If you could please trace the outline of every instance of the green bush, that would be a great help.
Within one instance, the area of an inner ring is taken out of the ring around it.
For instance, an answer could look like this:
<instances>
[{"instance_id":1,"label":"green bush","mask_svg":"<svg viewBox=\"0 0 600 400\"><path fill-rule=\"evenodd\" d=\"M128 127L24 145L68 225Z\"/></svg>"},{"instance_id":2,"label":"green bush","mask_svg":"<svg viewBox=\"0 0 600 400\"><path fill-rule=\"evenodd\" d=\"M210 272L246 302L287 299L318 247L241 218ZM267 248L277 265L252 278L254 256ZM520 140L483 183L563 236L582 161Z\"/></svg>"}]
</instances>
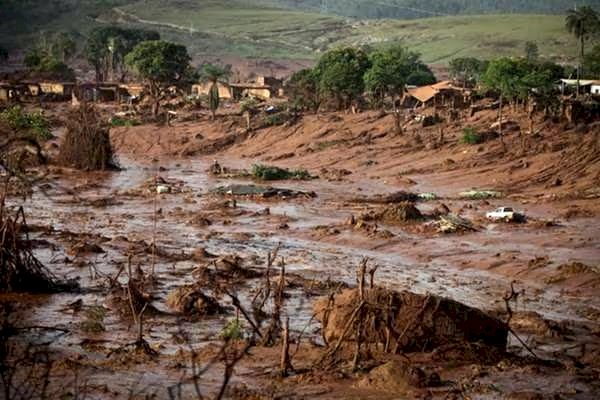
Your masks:
<instances>
[{"instance_id":1,"label":"green bush","mask_svg":"<svg viewBox=\"0 0 600 400\"><path fill-rule=\"evenodd\" d=\"M278 126L282 125L286 122L287 122L288 118L287 114L283 113L277 113L279 114L275 114L269 115L265 118L264 123L265 126Z\"/></svg>"},{"instance_id":2,"label":"green bush","mask_svg":"<svg viewBox=\"0 0 600 400\"><path fill-rule=\"evenodd\" d=\"M236 319L231 319L223 329L220 334L221 339L226 340L238 340L242 339L244 334L242 325L237 317Z\"/></svg>"},{"instance_id":3,"label":"green bush","mask_svg":"<svg viewBox=\"0 0 600 400\"><path fill-rule=\"evenodd\" d=\"M53 137L50 128L50 124L48 120L41 111L29 113L25 112L20 106L12 106L0 113L0 120L15 131L33 134L38 140L48 140Z\"/></svg>"},{"instance_id":4,"label":"green bush","mask_svg":"<svg viewBox=\"0 0 600 400\"><path fill-rule=\"evenodd\" d=\"M484 140L483 136L478 133L475 129L471 127L468 127L463 129L463 135L460 142L473 145L482 143Z\"/></svg>"},{"instance_id":5,"label":"green bush","mask_svg":"<svg viewBox=\"0 0 600 400\"><path fill-rule=\"evenodd\" d=\"M110 123L111 127L130 127L137 126L141 124L141 122L135 119L131 119L118 117L115 117L111 118Z\"/></svg>"},{"instance_id":6,"label":"green bush","mask_svg":"<svg viewBox=\"0 0 600 400\"><path fill-rule=\"evenodd\" d=\"M252 166L252 176L257 179L269 181L272 180L285 180L289 179L300 180L307 180L312 178L308 171L304 169L290 170L277 167L273 166L268 166L260 164L256 164Z\"/></svg>"}]
</instances>

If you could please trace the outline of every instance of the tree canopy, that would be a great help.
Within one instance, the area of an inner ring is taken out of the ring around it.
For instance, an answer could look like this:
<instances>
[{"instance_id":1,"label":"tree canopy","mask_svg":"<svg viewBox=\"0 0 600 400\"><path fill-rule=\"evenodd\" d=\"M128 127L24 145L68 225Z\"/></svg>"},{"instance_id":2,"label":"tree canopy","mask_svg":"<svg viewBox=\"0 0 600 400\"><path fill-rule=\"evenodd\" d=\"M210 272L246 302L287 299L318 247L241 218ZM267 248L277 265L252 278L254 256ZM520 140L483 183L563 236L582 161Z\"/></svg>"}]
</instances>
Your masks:
<instances>
[{"instance_id":1,"label":"tree canopy","mask_svg":"<svg viewBox=\"0 0 600 400\"><path fill-rule=\"evenodd\" d=\"M351 102L357 99L364 91L364 83L363 76L370 66L370 62L366 53L361 49L351 47L347 47L329 51L322 56L315 68L315 71L319 78L319 92L326 97L334 100L338 106L349 106Z\"/></svg>"},{"instance_id":2,"label":"tree canopy","mask_svg":"<svg viewBox=\"0 0 600 400\"><path fill-rule=\"evenodd\" d=\"M193 75L190 64L191 59L185 46L165 41L157 40L140 42L125 58L126 64L131 67L140 78L144 80L149 89L151 95L155 102L153 108L153 115L157 114L160 99L166 88L173 85L178 86L190 83Z\"/></svg>"},{"instance_id":3,"label":"tree canopy","mask_svg":"<svg viewBox=\"0 0 600 400\"><path fill-rule=\"evenodd\" d=\"M388 48L374 51L369 55L371 66L364 75L364 80L366 88L374 98L381 100L388 95L394 98L402 93L406 84L408 77L413 71L414 60L418 55L410 52L400 45L395 45Z\"/></svg>"},{"instance_id":4,"label":"tree canopy","mask_svg":"<svg viewBox=\"0 0 600 400\"><path fill-rule=\"evenodd\" d=\"M459 57L461 58L456 58L450 61L449 66L449 70L451 77L467 84L475 84L485 72L489 63L487 60L482 60L472 57Z\"/></svg>"},{"instance_id":5,"label":"tree canopy","mask_svg":"<svg viewBox=\"0 0 600 400\"><path fill-rule=\"evenodd\" d=\"M119 74L119 80L123 80L126 72L125 63L125 56L132 51L136 45L144 41L159 40L160 36L157 32L139 29L128 29L112 26L93 29L88 38L85 52L87 60L95 69L97 81L103 81L109 79L115 79L115 74Z\"/></svg>"}]
</instances>

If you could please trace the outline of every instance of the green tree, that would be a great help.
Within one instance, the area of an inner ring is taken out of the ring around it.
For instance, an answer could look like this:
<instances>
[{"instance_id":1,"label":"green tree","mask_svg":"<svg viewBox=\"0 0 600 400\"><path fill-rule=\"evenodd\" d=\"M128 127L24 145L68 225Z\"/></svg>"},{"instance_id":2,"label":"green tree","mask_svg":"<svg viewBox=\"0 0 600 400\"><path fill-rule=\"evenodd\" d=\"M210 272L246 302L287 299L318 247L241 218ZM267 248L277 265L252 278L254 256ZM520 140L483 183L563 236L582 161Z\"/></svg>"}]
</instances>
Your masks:
<instances>
[{"instance_id":1,"label":"green tree","mask_svg":"<svg viewBox=\"0 0 600 400\"><path fill-rule=\"evenodd\" d=\"M554 83L562 76L563 72L562 67L550 62L534 62L524 59L500 58L490 62L489 66L482 78L482 83L484 88L496 91L500 97L500 103L498 116L499 122L499 132L502 140L502 114L505 101L514 102L519 101L526 102L531 102L534 97L542 101L546 101L556 98Z\"/></svg>"},{"instance_id":2,"label":"green tree","mask_svg":"<svg viewBox=\"0 0 600 400\"><path fill-rule=\"evenodd\" d=\"M537 43L533 41L527 41L525 44L524 50L525 54L525 58L530 61L536 61L539 57L539 49Z\"/></svg>"},{"instance_id":3,"label":"green tree","mask_svg":"<svg viewBox=\"0 0 600 400\"><path fill-rule=\"evenodd\" d=\"M126 64L132 68L145 83L153 100L152 115L157 116L159 111L160 103L165 94L166 89L171 86L180 86L190 83L192 76L190 63L191 59L185 46L180 45L164 41L157 40L153 41L145 41L138 44L134 48L125 58Z\"/></svg>"},{"instance_id":4,"label":"green tree","mask_svg":"<svg viewBox=\"0 0 600 400\"><path fill-rule=\"evenodd\" d=\"M40 77L48 79L53 79L71 81L75 80L75 73L70 67L63 62L59 60L52 54L46 52L39 48L35 47L28 50L24 58L24 62L30 72Z\"/></svg>"},{"instance_id":5,"label":"green tree","mask_svg":"<svg viewBox=\"0 0 600 400\"><path fill-rule=\"evenodd\" d=\"M231 75L231 67L229 66L224 67L211 64L206 64L201 68L200 75L201 79L206 82L210 82L211 86L209 92L208 100L213 120L215 119L220 100L219 93L218 82L228 80Z\"/></svg>"},{"instance_id":6,"label":"green tree","mask_svg":"<svg viewBox=\"0 0 600 400\"><path fill-rule=\"evenodd\" d=\"M346 47L329 51L320 58L315 70L319 78L319 93L326 99L333 100L337 108L348 107L361 96L364 91L364 83L363 76L370 66L369 60L366 54L363 50L350 47Z\"/></svg>"},{"instance_id":7,"label":"green tree","mask_svg":"<svg viewBox=\"0 0 600 400\"><path fill-rule=\"evenodd\" d=\"M600 79L600 45L597 45L592 48L592 50L586 54L584 61L584 66L585 70L590 78L596 79Z\"/></svg>"},{"instance_id":8,"label":"green tree","mask_svg":"<svg viewBox=\"0 0 600 400\"><path fill-rule=\"evenodd\" d=\"M317 110L320 104L318 87L319 83L319 77L315 69L303 69L294 73L286 84L285 90L287 95L292 101L295 108Z\"/></svg>"},{"instance_id":9,"label":"green tree","mask_svg":"<svg viewBox=\"0 0 600 400\"><path fill-rule=\"evenodd\" d=\"M391 96L395 109L396 98L403 93L409 75L414 72L415 59L418 59L418 55L409 51L400 45L395 45L388 48L377 50L371 53L369 57L371 66L364 75L364 80L366 88L377 101L382 104L385 96Z\"/></svg>"},{"instance_id":10,"label":"green tree","mask_svg":"<svg viewBox=\"0 0 600 400\"><path fill-rule=\"evenodd\" d=\"M476 84L485 72L489 63L488 61L470 57L462 57L460 58L456 58L450 61L449 66L449 70L451 77L463 83L463 86Z\"/></svg>"},{"instance_id":11,"label":"green tree","mask_svg":"<svg viewBox=\"0 0 600 400\"><path fill-rule=\"evenodd\" d=\"M418 86L430 85L437 82L435 76L431 70L424 63L420 63L417 68L417 69L410 73L410 74L407 78L407 85Z\"/></svg>"},{"instance_id":12,"label":"green tree","mask_svg":"<svg viewBox=\"0 0 600 400\"><path fill-rule=\"evenodd\" d=\"M57 59L65 63L74 56L77 51L77 44L74 35L64 32L59 32L54 34L50 42L48 51Z\"/></svg>"},{"instance_id":13,"label":"green tree","mask_svg":"<svg viewBox=\"0 0 600 400\"><path fill-rule=\"evenodd\" d=\"M498 114L499 130L500 139L503 140L502 133L502 113L504 104L504 100L516 98L520 90L518 61L510 58L500 58L495 60L491 61L485 73L482 78L483 87L492 90L497 91L499 95L499 110Z\"/></svg>"},{"instance_id":14,"label":"green tree","mask_svg":"<svg viewBox=\"0 0 600 400\"><path fill-rule=\"evenodd\" d=\"M157 32L137 29L127 29L111 26L93 29L88 37L85 52L88 62L95 68L96 78L98 82L115 79L115 73L119 74L119 80L123 81L126 75L125 56L132 51L135 46L144 41L159 40L160 36Z\"/></svg>"},{"instance_id":15,"label":"green tree","mask_svg":"<svg viewBox=\"0 0 600 400\"><path fill-rule=\"evenodd\" d=\"M597 33L600 28L600 23L598 15L594 9L588 6L585 6L573 9L568 11L566 19L566 29L576 37L580 42L580 68L581 70L585 55L585 42L595 33ZM580 75L583 75L583 71L580 71Z\"/></svg>"},{"instance_id":16,"label":"green tree","mask_svg":"<svg viewBox=\"0 0 600 400\"><path fill-rule=\"evenodd\" d=\"M6 63L7 62L9 58L9 54L8 50L3 47L0 46L0 64Z\"/></svg>"}]
</instances>

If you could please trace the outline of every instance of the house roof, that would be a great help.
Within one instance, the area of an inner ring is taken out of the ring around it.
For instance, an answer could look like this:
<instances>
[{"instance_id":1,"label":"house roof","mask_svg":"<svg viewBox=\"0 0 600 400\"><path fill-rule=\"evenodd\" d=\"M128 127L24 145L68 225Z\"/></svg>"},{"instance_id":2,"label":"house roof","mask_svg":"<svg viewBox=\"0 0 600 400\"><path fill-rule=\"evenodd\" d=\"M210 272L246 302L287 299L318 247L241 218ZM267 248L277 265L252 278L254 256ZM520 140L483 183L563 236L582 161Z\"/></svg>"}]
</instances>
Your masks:
<instances>
[{"instance_id":1,"label":"house roof","mask_svg":"<svg viewBox=\"0 0 600 400\"><path fill-rule=\"evenodd\" d=\"M561 79L561 82L568 86L578 86L576 85L583 86L600 85L600 80L587 80L567 79Z\"/></svg>"},{"instance_id":2,"label":"house roof","mask_svg":"<svg viewBox=\"0 0 600 400\"><path fill-rule=\"evenodd\" d=\"M410 89L407 91L409 95L424 103L429 101L442 91L447 90L457 90L462 91L462 89L456 87L449 81L443 81L434 84Z\"/></svg>"}]
</instances>

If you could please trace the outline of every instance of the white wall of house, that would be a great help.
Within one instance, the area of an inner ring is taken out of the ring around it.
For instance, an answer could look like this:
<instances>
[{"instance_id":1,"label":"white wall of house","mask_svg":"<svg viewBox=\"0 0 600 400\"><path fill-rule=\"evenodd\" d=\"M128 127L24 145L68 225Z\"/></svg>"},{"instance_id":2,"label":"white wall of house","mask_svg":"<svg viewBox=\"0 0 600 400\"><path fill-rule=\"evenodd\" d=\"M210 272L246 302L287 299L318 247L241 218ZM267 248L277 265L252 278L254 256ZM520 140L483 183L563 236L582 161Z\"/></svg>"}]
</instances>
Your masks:
<instances>
[{"instance_id":1,"label":"white wall of house","mask_svg":"<svg viewBox=\"0 0 600 400\"><path fill-rule=\"evenodd\" d=\"M600 95L600 84L595 84L591 86L591 93L595 95Z\"/></svg>"}]
</instances>

